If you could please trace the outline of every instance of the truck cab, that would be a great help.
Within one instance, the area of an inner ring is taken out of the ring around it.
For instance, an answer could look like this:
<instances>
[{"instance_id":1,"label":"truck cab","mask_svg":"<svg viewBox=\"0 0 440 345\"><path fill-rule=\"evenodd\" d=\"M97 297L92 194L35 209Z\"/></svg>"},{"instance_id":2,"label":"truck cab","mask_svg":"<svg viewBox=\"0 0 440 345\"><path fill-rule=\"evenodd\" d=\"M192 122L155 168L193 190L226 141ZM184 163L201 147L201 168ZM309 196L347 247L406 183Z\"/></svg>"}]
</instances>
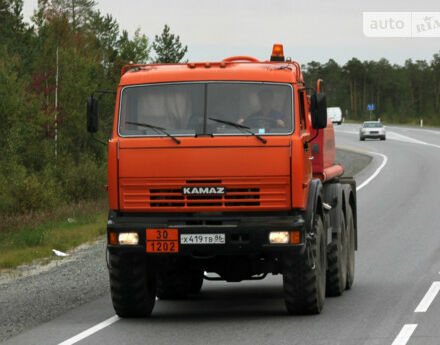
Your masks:
<instances>
[{"instance_id":1,"label":"truck cab","mask_svg":"<svg viewBox=\"0 0 440 345\"><path fill-rule=\"evenodd\" d=\"M354 252L356 245L356 200L354 180L342 177L343 167L334 164L334 133L331 125L327 128L325 96L319 86L309 95L298 63L285 60L281 45L275 45L270 60L263 62L248 56L231 57L218 62L170 64L128 65L123 68L117 92L113 132L108 147L108 183L109 203L108 234L109 270L113 304L118 315L125 317L151 315L156 296L162 299L185 298L200 291L204 279L234 281L262 279L268 274L282 274L287 310L291 313L318 313L322 310L325 294L339 295L352 284L354 271ZM89 130L97 121L97 100L92 97L88 103Z\"/></svg>"}]
</instances>

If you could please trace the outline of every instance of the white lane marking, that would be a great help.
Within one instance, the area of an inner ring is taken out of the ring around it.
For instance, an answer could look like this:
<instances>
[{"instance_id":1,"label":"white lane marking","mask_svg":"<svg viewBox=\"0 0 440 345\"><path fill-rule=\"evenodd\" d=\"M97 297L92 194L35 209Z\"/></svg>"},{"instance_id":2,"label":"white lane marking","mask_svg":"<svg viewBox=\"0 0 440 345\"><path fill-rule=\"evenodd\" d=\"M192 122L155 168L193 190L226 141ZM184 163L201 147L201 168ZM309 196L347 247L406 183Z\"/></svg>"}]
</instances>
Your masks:
<instances>
[{"instance_id":1,"label":"white lane marking","mask_svg":"<svg viewBox=\"0 0 440 345\"><path fill-rule=\"evenodd\" d=\"M405 324L393 342L392 345L406 345L409 340L411 336L415 330L417 326L417 324Z\"/></svg>"},{"instance_id":2,"label":"white lane marking","mask_svg":"<svg viewBox=\"0 0 440 345\"><path fill-rule=\"evenodd\" d=\"M396 130L414 131L423 132L427 132L435 134L440 135L440 131L436 130L432 130L424 128L416 127L418 128L403 128L392 126L386 126L389 128L398 129Z\"/></svg>"},{"instance_id":3,"label":"white lane marking","mask_svg":"<svg viewBox=\"0 0 440 345\"><path fill-rule=\"evenodd\" d=\"M410 137L405 135L390 131L387 131L387 139L410 143L414 144L418 144L426 146L428 146L440 149L440 145L429 143ZM335 130L335 133L342 133L355 134L359 134L355 131L343 130Z\"/></svg>"},{"instance_id":4,"label":"white lane marking","mask_svg":"<svg viewBox=\"0 0 440 345\"><path fill-rule=\"evenodd\" d=\"M385 166L387 164L388 158L386 155L380 153L372 152L367 152L369 153L381 156L383 159L382 163L381 164L372 175L368 178L361 184L358 187L357 185L356 191L358 191L360 190L368 184L375 178L377 177L377 176Z\"/></svg>"},{"instance_id":5,"label":"white lane marking","mask_svg":"<svg viewBox=\"0 0 440 345\"><path fill-rule=\"evenodd\" d=\"M414 312L426 312L433 301L439 292L440 290L440 281L435 281L437 282L433 282L431 286L419 304L416 308Z\"/></svg>"},{"instance_id":6,"label":"white lane marking","mask_svg":"<svg viewBox=\"0 0 440 345\"><path fill-rule=\"evenodd\" d=\"M59 345L72 345L84 339L110 325L114 323L119 320L119 318L116 314L108 319L72 337L58 344Z\"/></svg>"},{"instance_id":7,"label":"white lane marking","mask_svg":"<svg viewBox=\"0 0 440 345\"><path fill-rule=\"evenodd\" d=\"M433 147L438 148L440 149L440 145L437 145L429 143L424 143L425 146L429 146Z\"/></svg>"},{"instance_id":8,"label":"white lane marking","mask_svg":"<svg viewBox=\"0 0 440 345\"><path fill-rule=\"evenodd\" d=\"M390 131L387 131L386 135L387 137L387 139L395 140L399 141L412 143L417 144L426 144L426 143L420 140L415 139L411 137L405 135Z\"/></svg>"}]
</instances>

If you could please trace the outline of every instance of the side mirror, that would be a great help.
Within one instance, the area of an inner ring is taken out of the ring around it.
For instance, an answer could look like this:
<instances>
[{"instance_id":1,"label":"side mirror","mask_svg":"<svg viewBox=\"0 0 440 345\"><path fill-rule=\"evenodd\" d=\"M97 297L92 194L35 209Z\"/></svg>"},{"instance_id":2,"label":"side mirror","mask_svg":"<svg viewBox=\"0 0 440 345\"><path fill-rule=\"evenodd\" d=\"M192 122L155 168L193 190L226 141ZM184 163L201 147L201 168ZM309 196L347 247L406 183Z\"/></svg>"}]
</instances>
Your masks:
<instances>
[{"instance_id":1,"label":"side mirror","mask_svg":"<svg viewBox=\"0 0 440 345\"><path fill-rule=\"evenodd\" d=\"M96 133L98 130L98 99L97 99L92 96L88 98L87 103L87 131L91 133Z\"/></svg>"},{"instance_id":2,"label":"side mirror","mask_svg":"<svg viewBox=\"0 0 440 345\"><path fill-rule=\"evenodd\" d=\"M315 129L322 129L327 127L327 109L326 98L325 93L321 92L322 93L313 94L311 97L311 111L312 127Z\"/></svg>"}]
</instances>

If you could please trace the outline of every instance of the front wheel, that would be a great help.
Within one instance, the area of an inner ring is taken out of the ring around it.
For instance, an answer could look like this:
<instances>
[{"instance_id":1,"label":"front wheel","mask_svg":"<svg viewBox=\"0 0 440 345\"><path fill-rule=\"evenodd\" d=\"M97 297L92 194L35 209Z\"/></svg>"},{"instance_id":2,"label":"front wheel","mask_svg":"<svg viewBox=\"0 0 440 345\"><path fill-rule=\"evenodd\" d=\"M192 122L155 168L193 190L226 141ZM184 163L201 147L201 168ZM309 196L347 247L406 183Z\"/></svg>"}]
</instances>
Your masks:
<instances>
[{"instance_id":1,"label":"front wheel","mask_svg":"<svg viewBox=\"0 0 440 345\"><path fill-rule=\"evenodd\" d=\"M143 255L134 255L130 253L124 254L109 254L109 271L111 294L112 301L114 309L117 315L121 317L146 317L150 315L154 307L155 302L156 282L155 274L148 269L148 263L147 258Z\"/></svg>"},{"instance_id":2,"label":"front wheel","mask_svg":"<svg viewBox=\"0 0 440 345\"><path fill-rule=\"evenodd\" d=\"M319 314L323 308L324 304L326 284L326 269L327 263L326 256L326 238L323 223L321 216L316 215L317 219L309 241L308 247L303 255L297 255L287 254L283 260L283 283L285 304L287 309L290 314Z\"/></svg>"}]
</instances>

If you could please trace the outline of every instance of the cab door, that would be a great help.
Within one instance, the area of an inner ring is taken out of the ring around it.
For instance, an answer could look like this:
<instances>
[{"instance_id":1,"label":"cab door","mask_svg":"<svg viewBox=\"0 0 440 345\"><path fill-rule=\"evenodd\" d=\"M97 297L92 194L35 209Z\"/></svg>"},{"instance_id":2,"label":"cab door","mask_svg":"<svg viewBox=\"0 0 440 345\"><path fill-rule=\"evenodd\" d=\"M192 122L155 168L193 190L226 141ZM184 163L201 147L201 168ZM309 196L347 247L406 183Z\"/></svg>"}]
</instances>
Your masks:
<instances>
[{"instance_id":1,"label":"cab door","mask_svg":"<svg viewBox=\"0 0 440 345\"><path fill-rule=\"evenodd\" d=\"M300 136L302 141L304 153L303 156L304 178L304 184L308 184L312 177L312 161L313 157L311 152L312 148L311 143L307 143L310 139L310 121L306 121L309 117L308 110L308 101L306 91L304 88L298 90L299 121L300 129Z\"/></svg>"}]
</instances>

